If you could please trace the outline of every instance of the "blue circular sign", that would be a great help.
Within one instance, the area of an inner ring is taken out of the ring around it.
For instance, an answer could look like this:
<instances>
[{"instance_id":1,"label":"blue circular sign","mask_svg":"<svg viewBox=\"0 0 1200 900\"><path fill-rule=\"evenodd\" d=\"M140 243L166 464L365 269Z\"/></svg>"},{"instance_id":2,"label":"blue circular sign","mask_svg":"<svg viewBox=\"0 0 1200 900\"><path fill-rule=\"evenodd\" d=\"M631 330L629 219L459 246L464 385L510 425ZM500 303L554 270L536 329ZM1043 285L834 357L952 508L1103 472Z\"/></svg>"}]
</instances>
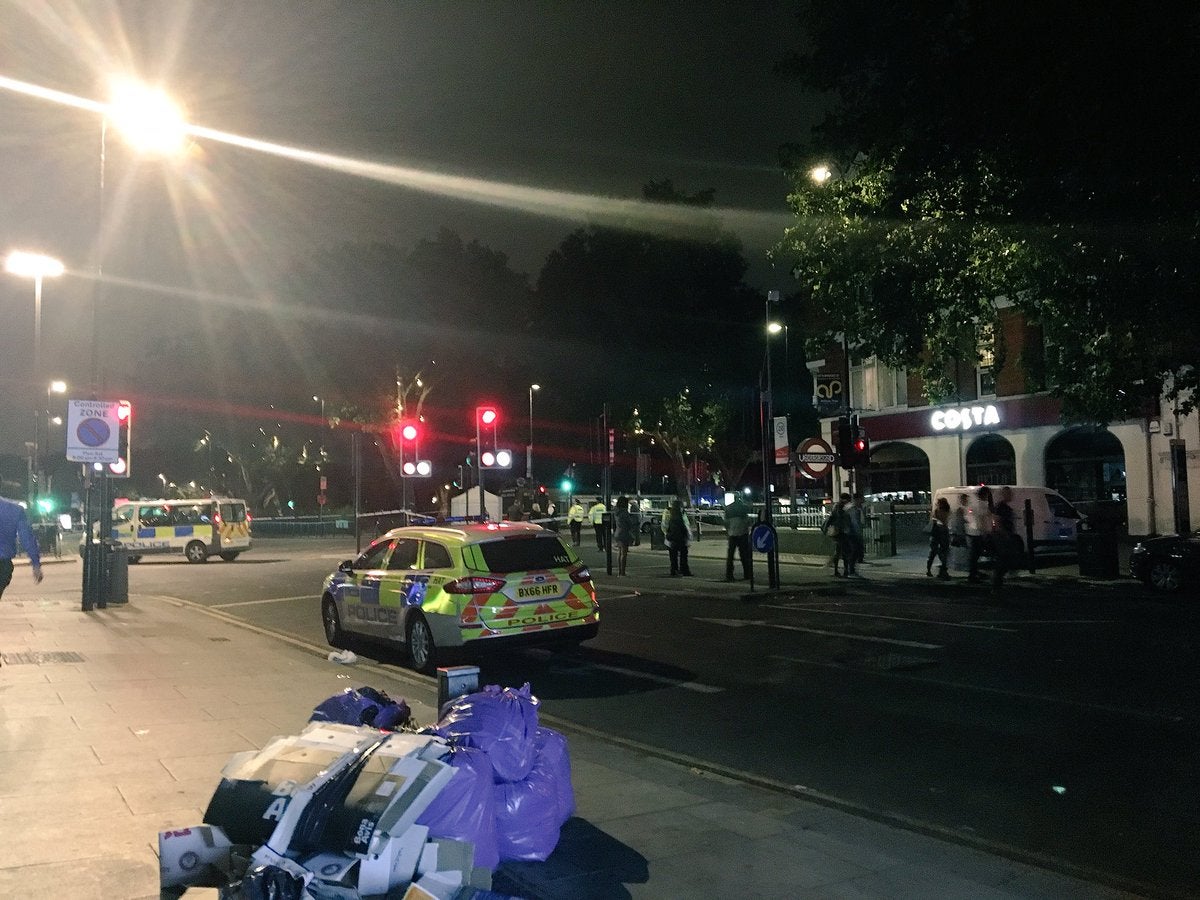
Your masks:
<instances>
[{"instance_id":1,"label":"blue circular sign","mask_svg":"<svg viewBox=\"0 0 1200 900\"><path fill-rule=\"evenodd\" d=\"M770 525L765 523L760 523L753 530L751 536L753 546L755 550L761 553L769 552L774 549L775 545L776 537L775 529Z\"/></svg>"},{"instance_id":2,"label":"blue circular sign","mask_svg":"<svg viewBox=\"0 0 1200 900\"><path fill-rule=\"evenodd\" d=\"M103 445L109 440L111 429L107 422L101 418L84 418L78 423L76 431L80 443L88 447L98 447Z\"/></svg>"}]
</instances>

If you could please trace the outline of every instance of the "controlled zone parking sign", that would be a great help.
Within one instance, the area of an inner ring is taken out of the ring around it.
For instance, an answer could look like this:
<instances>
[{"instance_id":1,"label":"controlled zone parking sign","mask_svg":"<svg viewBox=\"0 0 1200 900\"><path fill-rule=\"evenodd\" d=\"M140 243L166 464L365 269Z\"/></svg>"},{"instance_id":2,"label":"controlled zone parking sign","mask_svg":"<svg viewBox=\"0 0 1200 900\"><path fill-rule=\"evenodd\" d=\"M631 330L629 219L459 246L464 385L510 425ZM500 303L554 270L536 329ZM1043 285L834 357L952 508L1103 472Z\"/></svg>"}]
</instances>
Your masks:
<instances>
[{"instance_id":1,"label":"controlled zone parking sign","mask_svg":"<svg viewBox=\"0 0 1200 900\"><path fill-rule=\"evenodd\" d=\"M68 409L66 457L68 461L87 463L115 463L119 456L119 434L118 401L90 400L68 400Z\"/></svg>"}]
</instances>

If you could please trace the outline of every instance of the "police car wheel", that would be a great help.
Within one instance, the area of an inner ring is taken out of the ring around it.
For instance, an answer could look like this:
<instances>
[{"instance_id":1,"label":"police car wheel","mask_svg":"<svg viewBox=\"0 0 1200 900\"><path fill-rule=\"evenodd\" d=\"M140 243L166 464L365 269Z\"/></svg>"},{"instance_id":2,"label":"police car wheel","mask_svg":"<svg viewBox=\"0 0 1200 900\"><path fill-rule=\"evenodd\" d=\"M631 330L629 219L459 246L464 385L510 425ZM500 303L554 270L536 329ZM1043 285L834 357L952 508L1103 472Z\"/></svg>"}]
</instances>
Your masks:
<instances>
[{"instance_id":1,"label":"police car wheel","mask_svg":"<svg viewBox=\"0 0 1200 900\"><path fill-rule=\"evenodd\" d=\"M194 563L202 563L207 561L208 554L207 549L203 543L199 541L193 541L185 547L185 555L188 561Z\"/></svg>"},{"instance_id":2,"label":"police car wheel","mask_svg":"<svg viewBox=\"0 0 1200 900\"><path fill-rule=\"evenodd\" d=\"M336 604L332 598L326 596L322 603L322 622L327 643L338 648L343 648L345 641L345 634L341 627L339 615Z\"/></svg>"},{"instance_id":3,"label":"police car wheel","mask_svg":"<svg viewBox=\"0 0 1200 900\"><path fill-rule=\"evenodd\" d=\"M436 671L438 651L434 642L432 633L426 620L421 614L414 612L410 617L407 629L407 645L411 664L414 669L423 674L431 675Z\"/></svg>"}]
</instances>

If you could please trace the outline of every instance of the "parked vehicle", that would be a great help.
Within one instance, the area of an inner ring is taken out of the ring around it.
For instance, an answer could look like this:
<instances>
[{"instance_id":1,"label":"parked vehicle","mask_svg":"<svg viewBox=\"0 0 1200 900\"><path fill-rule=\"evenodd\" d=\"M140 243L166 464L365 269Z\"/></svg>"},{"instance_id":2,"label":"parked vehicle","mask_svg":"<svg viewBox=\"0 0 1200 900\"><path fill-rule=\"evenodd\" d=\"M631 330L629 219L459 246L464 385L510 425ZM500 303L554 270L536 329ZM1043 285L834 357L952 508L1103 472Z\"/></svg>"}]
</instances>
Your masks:
<instances>
[{"instance_id":1,"label":"parked vehicle","mask_svg":"<svg viewBox=\"0 0 1200 900\"><path fill-rule=\"evenodd\" d=\"M210 498L197 499L148 500L120 501L113 506L111 539L119 542L133 564L146 555L182 553L190 563L203 563L213 554L230 563L252 546L251 519L245 500L230 498ZM92 526L92 538L96 539L96 527Z\"/></svg>"},{"instance_id":2,"label":"parked vehicle","mask_svg":"<svg viewBox=\"0 0 1200 900\"><path fill-rule=\"evenodd\" d=\"M1017 535L1024 541L1026 535L1023 514L1026 499L1030 501L1033 514L1033 547L1052 547L1070 549L1076 545L1079 523L1084 517L1072 504L1056 492L1046 487L1034 486L1009 486L1013 495L1012 504ZM941 488L934 492L930 508L935 508L939 498L946 497L952 511L958 507L960 494L967 493L974 500L980 485ZM994 502L998 501L1000 492L1004 485L988 485ZM986 534L990 529L990 523L983 523L981 530Z\"/></svg>"},{"instance_id":3,"label":"parked vehicle","mask_svg":"<svg viewBox=\"0 0 1200 900\"><path fill-rule=\"evenodd\" d=\"M575 645L598 634L599 606L588 568L557 534L531 523L503 522L454 526L418 526L395 528L371 544L357 559L344 561L324 580L321 613L326 639L333 647L342 646L349 634L405 646L414 669L432 675L445 651L540 644Z\"/></svg>"},{"instance_id":4,"label":"parked vehicle","mask_svg":"<svg viewBox=\"0 0 1200 900\"><path fill-rule=\"evenodd\" d=\"M1194 593L1200 581L1200 537L1175 535L1147 539L1136 544L1132 551L1130 559L1130 574L1156 591L1174 594L1186 589Z\"/></svg>"}]
</instances>

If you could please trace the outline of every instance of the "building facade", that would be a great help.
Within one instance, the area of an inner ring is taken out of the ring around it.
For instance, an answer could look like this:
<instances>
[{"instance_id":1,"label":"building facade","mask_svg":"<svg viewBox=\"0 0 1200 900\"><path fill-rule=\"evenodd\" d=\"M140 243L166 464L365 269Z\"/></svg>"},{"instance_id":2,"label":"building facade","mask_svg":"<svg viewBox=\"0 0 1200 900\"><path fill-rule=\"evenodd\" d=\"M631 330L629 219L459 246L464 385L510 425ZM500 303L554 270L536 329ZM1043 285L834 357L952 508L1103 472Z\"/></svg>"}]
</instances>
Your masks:
<instances>
[{"instance_id":1,"label":"building facade","mask_svg":"<svg viewBox=\"0 0 1200 900\"><path fill-rule=\"evenodd\" d=\"M1182 417L1163 399L1143 418L1098 427L1063 424L1061 406L1031 375L1043 346L1041 333L1010 308L1000 310L1001 337L1007 352L999 365L995 356L996 335L983 333L977 359L964 361L953 374L957 389L954 401L931 405L924 399L921 381L916 377L833 347L823 359L811 363L825 440L837 443L837 416L848 404L871 440L871 462L856 488L866 493L924 504L939 487L985 483L1051 487L1090 513L1119 518L1132 536L1190 532L1200 510L1200 426L1195 415ZM846 489L840 468L833 473L835 492Z\"/></svg>"}]
</instances>

